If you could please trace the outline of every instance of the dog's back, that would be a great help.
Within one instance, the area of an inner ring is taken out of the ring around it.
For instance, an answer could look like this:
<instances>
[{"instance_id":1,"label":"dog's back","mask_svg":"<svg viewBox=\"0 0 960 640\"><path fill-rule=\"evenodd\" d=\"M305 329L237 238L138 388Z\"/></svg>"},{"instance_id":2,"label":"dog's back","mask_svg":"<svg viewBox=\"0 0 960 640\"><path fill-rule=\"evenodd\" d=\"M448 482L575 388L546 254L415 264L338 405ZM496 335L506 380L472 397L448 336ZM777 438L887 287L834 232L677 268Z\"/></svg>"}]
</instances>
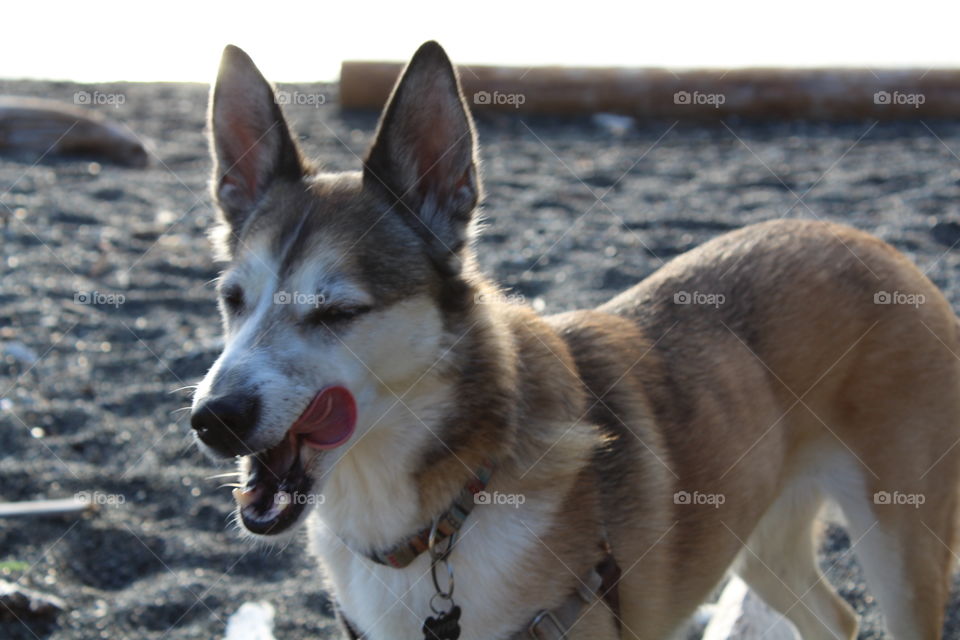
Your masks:
<instances>
[{"instance_id":1,"label":"dog's back","mask_svg":"<svg viewBox=\"0 0 960 640\"><path fill-rule=\"evenodd\" d=\"M601 454L600 466L607 474L610 518L632 517L632 522L616 530L614 545L641 557L655 545L664 559L644 559L644 583L624 579L626 626L668 629L653 622L672 610L692 610L721 577L731 560L750 585L798 626L804 637L855 637L856 616L829 588L815 563L813 522L825 497L838 501L847 517L856 552L885 613L890 632L897 638L938 638L949 585L959 469L954 448L960 438L960 365L956 318L944 297L906 258L876 238L846 227L815 222L777 221L746 228L721 237L681 257L595 311L567 313L550 320L569 344L593 406L590 415L630 452ZM624 486L626 458L642 456L642 485ZM674 525L660 541L651 522L663 522L665 510Z\"/></svg>"}]
</instances>

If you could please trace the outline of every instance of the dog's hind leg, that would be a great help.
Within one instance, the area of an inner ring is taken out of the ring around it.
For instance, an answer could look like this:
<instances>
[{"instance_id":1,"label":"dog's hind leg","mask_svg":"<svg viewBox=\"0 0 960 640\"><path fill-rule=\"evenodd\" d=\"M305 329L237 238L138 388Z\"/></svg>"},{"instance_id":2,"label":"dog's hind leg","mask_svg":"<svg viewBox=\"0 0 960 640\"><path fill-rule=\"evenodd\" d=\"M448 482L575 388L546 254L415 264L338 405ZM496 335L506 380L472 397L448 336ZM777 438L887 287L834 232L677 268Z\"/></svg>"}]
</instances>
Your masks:
<instances>
[{"instance_id":1,"label":"dog's hind leg","mask_svg":"<svg viewBox=\"0 0 960 640\"><path fill-rule=\"evenodd\" d=\"M836 495L843 510L854 546L853 551L863 568L869 590L876 596L889 633L896 640L935 640L941 637L945 601L948 597L955 556L950 548L955 537L956 459L949 459L928 469L912 469L902 474L900 481L875 479L867 474L868 482L861 482L856 491Z\"/></svg>"},{"instance_id":2,"label":"dog's hind leg","mask_svg":"<svg viewBox=\"0 0 960 640\"><path fill-rule=\"evenodd\" d=\"M733 569L766 603L793 623L804 640L851 640L857 637L858 619L850 606L836 594L819 569L816 557L816 519L823 502L823 494L812 480L797 480L789 483L761 519L738 556Z\"/></svg>"}]
</instances>

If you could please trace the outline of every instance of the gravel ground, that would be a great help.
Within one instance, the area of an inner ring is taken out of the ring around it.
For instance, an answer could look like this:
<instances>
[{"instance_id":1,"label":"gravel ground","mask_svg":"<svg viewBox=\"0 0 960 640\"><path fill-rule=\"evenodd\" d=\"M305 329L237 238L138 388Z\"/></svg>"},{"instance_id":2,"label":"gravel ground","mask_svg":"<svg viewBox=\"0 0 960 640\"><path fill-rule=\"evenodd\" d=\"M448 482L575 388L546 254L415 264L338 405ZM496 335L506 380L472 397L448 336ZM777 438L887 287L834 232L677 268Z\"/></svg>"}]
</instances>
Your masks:
<instances>
[{"instance_id":1,"label":"gravel ground","mask_svg":"<svg viewBox=\"0 0 960 640\"><path fill-rule=\"evenodd\" d=\"M206 88L200 85L122 84L81 88L125 97L121 107L101 107L148 140L157 160L145 171L83 161L0 156L0 347L0 500L18 500L93 492L104 503L95 514L75 520L0 521L0 561L21 561L30 567L0 569L0 576L61 596L70 606L53 624L0 621L1 638L219 638L229 615L245 600L267 600L277 608L277 638L333 637L329 600L319 586L313 566L299 549L261 550L242 542L229 523L231 498L210 476L217 471L189 446L185 413L189 392L180 388L198 381L219 351L219 327L210 280L217 274L204 235L212 216L206 191L209 163L203 134ZM837 220L873 232L909 255L960 306L960 158L960 121L892 124L741 123L694 125L650 121L618 136L594 120L481 119L489 227L480 246L485 269L548 313L596 304L652 272L666 260L731 228L782 216ZM343 114L336 108L335 86L287 87L325 96L326 104L288 109L308 151L332 170L357 168L375 123L375 114ZM862 639L882 638L875 611L841 529L832 527L822 546L822 563L830 579L866 617ZM70 99L79 86L65 83L0 81L0 93ZM945 638L960 638L960 621L954 604ZM75 293L96 290L103 304L78 304Z\"/></svg>"}]
</instances>

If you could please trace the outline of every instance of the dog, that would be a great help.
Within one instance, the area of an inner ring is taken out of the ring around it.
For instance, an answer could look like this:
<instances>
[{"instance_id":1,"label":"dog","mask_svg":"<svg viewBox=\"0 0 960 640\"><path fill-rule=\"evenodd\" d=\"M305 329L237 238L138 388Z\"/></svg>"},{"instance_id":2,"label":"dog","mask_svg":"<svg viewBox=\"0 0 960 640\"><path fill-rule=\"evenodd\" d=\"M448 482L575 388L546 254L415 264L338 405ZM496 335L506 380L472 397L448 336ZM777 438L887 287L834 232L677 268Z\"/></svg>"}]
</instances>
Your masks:
<instances>
[{"instance_id":1,"label":"dog","mask_svg":"<svg viewBox=\"0 0 960 640\"><path fill-rule=\"evenodd\" d=\"M858 617L826 582L815 558L818 515L826 501L837 504L847 520L854 548L892 636L901 640L939 638L950 584L960 480L960 324L945 297L908 259L872 235L828 222L777 220L735 230L677 258L599 308L543 317L498 290L478 269L475 243L482 190L475 129L452 64L439 44L427 42L415 53L392 92L360 172L325 173L304 159L270 84L240 48L225 49L210 107L217 256L227 264L217 284L226 346L196 390L190 423L201 448L215 458L239 458L241 485L234 490L240 527L258 540L289 540L303 523L347 637L371 639L670 638L732 570L808 639L857 637Z\"/></svg>"}]
</instances>

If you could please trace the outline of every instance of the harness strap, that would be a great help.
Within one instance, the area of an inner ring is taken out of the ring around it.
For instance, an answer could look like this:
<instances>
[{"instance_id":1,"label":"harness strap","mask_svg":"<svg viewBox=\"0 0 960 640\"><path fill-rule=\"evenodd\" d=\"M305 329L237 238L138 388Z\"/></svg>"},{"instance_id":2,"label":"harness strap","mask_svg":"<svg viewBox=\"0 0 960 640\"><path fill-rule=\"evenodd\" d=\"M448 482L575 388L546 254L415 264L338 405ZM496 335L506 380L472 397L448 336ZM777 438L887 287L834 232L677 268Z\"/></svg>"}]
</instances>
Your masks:
<instances>
[{"instance_id":1,"label":"harness strap","mask_svg":"<svg viewBox=\"0 0 960 640\"><path fill-rule=\"evenodd\" d=\"M610 610L615 620L616 627L619 631L621 627L618 585L621 571L612 554L608 551L604 558L593 568L581 582L576 591L554 609L539 611L525 628L514 635L510 640L564 640L570 630L580 620L585 606L590 605L601 599Z\"/></svg>"}]
</instances>

